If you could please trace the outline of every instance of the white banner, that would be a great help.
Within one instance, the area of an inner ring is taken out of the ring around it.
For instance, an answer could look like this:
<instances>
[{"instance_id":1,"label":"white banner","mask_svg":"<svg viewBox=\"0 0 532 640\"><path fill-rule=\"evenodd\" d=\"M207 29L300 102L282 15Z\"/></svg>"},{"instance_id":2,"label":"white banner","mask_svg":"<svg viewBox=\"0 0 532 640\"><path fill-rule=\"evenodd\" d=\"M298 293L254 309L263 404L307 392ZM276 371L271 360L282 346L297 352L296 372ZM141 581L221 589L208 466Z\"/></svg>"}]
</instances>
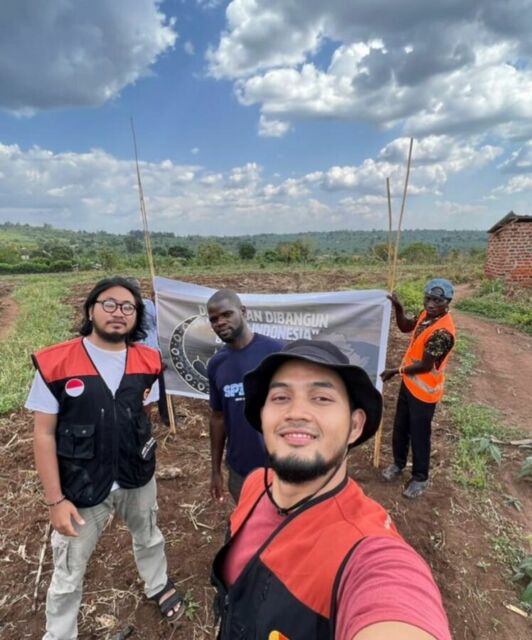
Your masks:
<instances>
[{"instance_id":1,"label":"white banner","mask_svg":"<svg viewBox=\"0 0 532 640\"><path fill-rule=\"evenodd\" d=\"M389 328L391 304L383 290L353 290L349 291L294 294L238 294L247 309L247 319L251 330L286 342L302 338L328 340L336 344L349 358L352 363L364 368L378 388L383 388L378 374L384 369ZM159 342L166 369L165 373L166 391L171 394L202 398L208 398L207 362L223 344L212 331L207 315L206 302L216 290L194 284L157 277L153 280L156 297Z\"/></svg>"}]
</instances>

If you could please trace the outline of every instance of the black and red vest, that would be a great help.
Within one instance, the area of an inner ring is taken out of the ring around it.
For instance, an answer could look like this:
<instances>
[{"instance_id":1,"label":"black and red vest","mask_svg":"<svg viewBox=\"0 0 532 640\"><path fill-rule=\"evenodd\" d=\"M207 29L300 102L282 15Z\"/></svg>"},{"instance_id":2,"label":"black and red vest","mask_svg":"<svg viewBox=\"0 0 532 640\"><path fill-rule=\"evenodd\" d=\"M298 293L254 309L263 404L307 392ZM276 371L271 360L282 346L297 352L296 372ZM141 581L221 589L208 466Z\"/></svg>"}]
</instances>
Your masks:
<instances>
[{"instance_id":1,"label":"black and red vest","mask_svg":"<svg viewBox=\"0 0 532 640\"><path fill-rule=\"evenodd\" d=\"M232 541L265 493L263 470L257 470L248 476L237 507L231 516L229 541L216 556L213 565L212 580L217 590L216 609L221 618L219 640L269 640L273 638L286 638L290 640L333 640L335 631L337 593L344 567L360 541L369 536L388 536L400 539L386 510L366 496L354 481L347 478L335 489L310 501L294 513L288 516L263 544L245 567L233 585L227 590L222 578L223 563Z\"/></svg>"},{"instance_id":2,"label":"black and red vest","mask_svg":"<svg viewBox=\"0 0 532 640\"><path fill-rule=\"evenodd\" d=\"M114 397L98 372L80 338L72 340L40 350L32 356L34 364L59 404L56 432L56 443L61 487L64 495L78 507L91 507L101 502L107 497L114 481L125 489L141 487L153 477L155 466L154 446L146 455L145 446L151 436L151 425L143 410L143 400L161 371L160 352L143 345L128 345L124 375Z\"/></svg>"}]
</instances>

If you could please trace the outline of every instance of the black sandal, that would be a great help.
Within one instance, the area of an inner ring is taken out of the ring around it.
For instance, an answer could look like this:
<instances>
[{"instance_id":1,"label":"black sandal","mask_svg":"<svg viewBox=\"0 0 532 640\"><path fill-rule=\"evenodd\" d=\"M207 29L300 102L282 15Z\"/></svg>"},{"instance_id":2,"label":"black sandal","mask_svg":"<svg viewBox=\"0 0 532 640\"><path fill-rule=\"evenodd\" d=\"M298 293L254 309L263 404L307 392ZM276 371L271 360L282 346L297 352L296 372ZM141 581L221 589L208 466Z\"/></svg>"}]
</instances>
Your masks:
<instances>
[{"instance_id":1,"label":"black sandal","mask_svg":"<svg viewBox=\"0 0 532 640\"><path fill-rule=\"evenodd\" d=\"M185 612L185 603L183 598L175 590L175 586L172 580L168 579L167 583L163 589L153 596L149 598L149 600L155 602L157 605L163 618L169 621L174 622L178 621ZM161 598L173 589L175 591L162 602L160 602ZM171 611L172 613L168 615Z\"/></svg>"}]
</instances>

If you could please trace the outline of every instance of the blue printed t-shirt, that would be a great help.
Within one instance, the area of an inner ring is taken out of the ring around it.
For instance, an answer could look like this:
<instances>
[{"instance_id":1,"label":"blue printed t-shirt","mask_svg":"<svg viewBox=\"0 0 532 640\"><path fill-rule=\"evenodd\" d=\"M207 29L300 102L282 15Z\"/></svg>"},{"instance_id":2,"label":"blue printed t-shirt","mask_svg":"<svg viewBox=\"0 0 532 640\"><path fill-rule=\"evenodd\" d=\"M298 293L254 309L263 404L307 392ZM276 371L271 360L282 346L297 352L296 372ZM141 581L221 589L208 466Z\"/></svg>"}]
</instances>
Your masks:
<instances>
[{"instance_id":1,"label":"blue printed t-shirt","mask_svg":"<svg viewBox=\"0 0 532 640\"><path fill-rule=\"evenodd\" d=\"M210 405L212 409L223 413L227 442L226 463L241 476L246 476L255 468L265 466L264 446L262 437L247 421L244 415L244 401L243 378L246 373L258 366L267 355L281 350L283 345L280 341L255 333L252 341L242 349L233 349L226 345L208 361L208 370Z\"/></svg>"}]
</instances>

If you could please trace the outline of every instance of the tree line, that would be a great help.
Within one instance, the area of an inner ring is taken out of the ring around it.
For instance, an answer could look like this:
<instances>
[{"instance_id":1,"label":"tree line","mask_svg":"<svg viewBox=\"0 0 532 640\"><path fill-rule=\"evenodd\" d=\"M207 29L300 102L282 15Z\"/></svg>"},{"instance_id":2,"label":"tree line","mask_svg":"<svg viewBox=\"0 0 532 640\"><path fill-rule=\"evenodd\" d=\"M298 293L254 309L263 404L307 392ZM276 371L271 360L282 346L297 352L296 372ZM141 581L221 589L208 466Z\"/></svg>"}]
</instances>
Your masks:
<instances>
[{"instance_id":1,"label":"tree line","mask_svg":"<svg viewBox=\"0 0 532 640\"><path fill-rule=\"evenodd\" d=\"M155 232L150 235L153 253L156 261L161 267L186 264L204 266L255 261L264 266L270 263L299 264L325 262L347 264L361 260L378 262L387 260L388 245L386 232L377 230L371 232L361 231L317 232L301 234L263 234L255 236L226 237L178 236L170 232ZM0 227L0 273L31 273L99 269L108 271L118 268L145 268L146 261L142 231L134 230L126 234L111 234L103 231L93 232L55 229L50 224L39 227L4 222ZM460 231L404 230L402 234L402 247L399 257L403 261L415 263L433 263L441 259L453 259L459 256L482 257L487 243L486 234L480 231Z\"/></svg>"}]
</instances>

